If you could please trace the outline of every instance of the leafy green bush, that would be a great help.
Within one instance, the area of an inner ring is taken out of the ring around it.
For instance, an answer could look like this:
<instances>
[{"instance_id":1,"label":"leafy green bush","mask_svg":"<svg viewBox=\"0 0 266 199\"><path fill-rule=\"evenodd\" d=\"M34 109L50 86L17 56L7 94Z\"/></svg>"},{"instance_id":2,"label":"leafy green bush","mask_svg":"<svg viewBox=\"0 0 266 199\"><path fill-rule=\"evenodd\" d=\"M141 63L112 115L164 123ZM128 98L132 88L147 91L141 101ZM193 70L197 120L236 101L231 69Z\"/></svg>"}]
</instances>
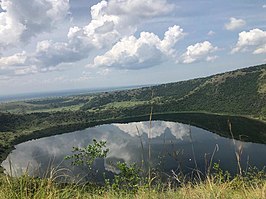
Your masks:
<instances>
[{"instance_id":1,"label":"leafy green bush","mask_svg":"<svg viewBox=\"0 0 266 199\"><path fill-rule=\"evenodd\" d=\"M142 178L140 176L141 170L135 163L133 164L127 165L124 161L123 163L119 162L118 161L116 165L119 172L118 174L115 174L114 179L111 185L110 186L110 181L106 181L107 185L108 186L113 190L116 192L135 193L137 192L141 184L141 180Z\"/></svg>"},{"instance_id":2,"label":"leafy green bush","mask_svg":"<svg viewBox=\"0 0 266 199\"><path fill-rule=\"evenodd\" d=\"M73 148L72 152L75 154L68 156L66 156L65 159L70 159L72 160L72 164L77 166L81 165L85 165L91 170L93 164L97 158L105 158L109 150L110 149L106 149L106 142L104 141L100 141L98 142L97 140L93 139L93 144L90 144L86 147L73 147Z\"/></svg>"}]
</instances>

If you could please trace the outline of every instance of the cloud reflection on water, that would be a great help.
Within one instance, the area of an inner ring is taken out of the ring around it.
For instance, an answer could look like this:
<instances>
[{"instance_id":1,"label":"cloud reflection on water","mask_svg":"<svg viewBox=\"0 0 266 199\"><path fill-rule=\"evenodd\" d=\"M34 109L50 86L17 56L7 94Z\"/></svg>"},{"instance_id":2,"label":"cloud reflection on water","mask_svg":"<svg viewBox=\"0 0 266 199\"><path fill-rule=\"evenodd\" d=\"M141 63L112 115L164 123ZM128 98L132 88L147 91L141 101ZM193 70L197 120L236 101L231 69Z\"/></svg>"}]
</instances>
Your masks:
<instances>
[{"instance_id":1,"label":"cloud reflection on water","mask_svg":"<svg viewBox=\"0 0 266 199\"><path fill-rule=\"evenodd\" d=\"M205 166L205 155L211 154L217 143L219 150L215 155L214 161L221 161L221 165L226 169L235 168L235 147L230 139L221 137L218 135L199 128L174 122L153 121L151 129L149 122L135 122L127 124L109 124L98 126L75 132L38 139L19 144L2 164L6 171L6 173L10 173L9 158L12 163L12 173L18 176L22 174L27 170L30 175L43 176L49 167L70 168L73 173L69 173L71 179L74 179L76 174L80 174L80 176L85 176L87 171L83 168L70 166L70 161L63 160L65 156L70 154L73 146L84 147L91 143L93 139L107 141L107 146L110 150L105 161L97 161L96 166L100 173L109 171L114 172L116 171L113 165L117 161L124 161L128 163L139 162L148 158L148 135L150 130L151 132L150 139L152 154L152 162L154 166L158 164L159 160L158 156L164 156L164 167L160 169L170 170L177 168L178 164L183 164L185 169L194 167L191 144L192 140L194 146L196 159L202 170ZM243 146L243 157L251 156L253 163L261 166L265 166L266 160L260 160L257 156L262 156L266 151L265 145L236 141L237 146ZM169 154L180 153L180 157L174 157ZM246 162L245 157L242 162Z\"/></svg>"}]
</instances>

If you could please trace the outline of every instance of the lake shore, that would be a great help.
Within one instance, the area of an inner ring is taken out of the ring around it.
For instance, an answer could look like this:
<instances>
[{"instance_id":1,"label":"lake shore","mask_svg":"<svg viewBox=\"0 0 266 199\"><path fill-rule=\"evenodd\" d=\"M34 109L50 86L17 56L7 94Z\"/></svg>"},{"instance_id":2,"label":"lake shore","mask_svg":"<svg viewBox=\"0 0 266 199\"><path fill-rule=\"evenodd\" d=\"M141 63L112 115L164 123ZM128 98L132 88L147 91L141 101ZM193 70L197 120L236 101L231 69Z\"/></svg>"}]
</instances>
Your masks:
<instances>
[{"instance_id":1,"label":"lake shore","mask_svg":"<svg viewBox=\"0 0 266 199\"><path fill-rule=\"evenodd\" d=\"M256 123L256 126L261 125L265 125L265 121L261 121L256 119L245 116L240 116L224 115L212 113L194 112L174 112L170 113L157 113L152 115L152 120L160 120L173 121L191 125L213 132L225 137L231 137L227 124L231 119L232 123L237 118L243 120L251 121ZM96 121L85 123L77 123L65 125L61 125L53 126L48 128L40 129L34 131L28 132L17 137L9 143L9 147L5 148L0 154L1 158L0 160L1 162L5 160L10 152L13 150L15 145L25 142L29 140L41 138L60 134L69 133L75 131L82 130L91 127L104 124L117 123L123 123L143 121L149 121L150 115L142 115L134 117L128 117ZM255 138L253 142L266 142L266 132L263 132ZM238 130L242 132L242 128L251 128L243 126L237 128L233 131L237 140L237 135L242 133L237 132ZM212 123L216 123L224 126L224 128L220 129L215 128L210 125ZM3 169L0 170L3 172Z\"/></svg>"}]
</instances>

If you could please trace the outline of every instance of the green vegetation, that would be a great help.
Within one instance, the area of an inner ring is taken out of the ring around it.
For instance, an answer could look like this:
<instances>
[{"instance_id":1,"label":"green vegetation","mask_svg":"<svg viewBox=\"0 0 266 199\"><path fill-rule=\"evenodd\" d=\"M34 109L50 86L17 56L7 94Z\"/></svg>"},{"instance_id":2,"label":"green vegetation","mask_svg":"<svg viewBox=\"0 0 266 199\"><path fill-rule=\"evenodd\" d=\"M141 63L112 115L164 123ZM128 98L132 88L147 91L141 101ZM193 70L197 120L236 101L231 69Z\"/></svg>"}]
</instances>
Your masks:
<instances>
[{"instance_id":1,"label":"green vegetation","mask_svg":"<svg viewBox=\"0 0 266 199\"><path fill-rule=\"evenodd\" d=\"M100 124L114 122L124 122L144 120L149 120L148 115L152 106L155 119L167 119L194 125L220 134L224 136L230 136L227 129L221 126L227 126L228 119L232 120L243 120L243 126L236 127L233 122L233 131L239 135L246 135L255 142L266 143L265 132L253 126L261 126L265 125L266 117L266 65L261 65L207 77L185 81L129 90L98 93L64 97L54 97L42 99L27 100L18 102L0 103L0 161L4 160L15 144L32 139L78 130ZM263 122L250 121L257 123L255 125L250 125L245 118L254 118ZM228 115L242 116L239 119L235 118ZM217 126L213 127L214 122L217 122ZM200 113L210 113L208 114L199 114ZM218 115L227 115L223 117Z\"/></svg>"},{"instance_id":2,"label":"green vegetation","mask_svg":"<svg viewBox=\"0 0 266 199\"><path fill-rule=\"evenodd\" d=\"M146 178L136 164L128 165L125 163L118 162L117 165L119 172L115 175L113 180L106 179L104 184L98 184L89 182L81 184L79 183L63 183L57 180L56 172L48 172L52 174L47 179L32 178L26 174L17 178L10 176L0 176L0 198L14 199L19 198L23 198L27 199L32 198L40 199L59 198L147 198L225 198L256 198L260 199L266 197L266 174L264 170L258 171L252 168L234 177L230 176L229 172L224 172L219 168L219 164L215 163L212 168L212 172L208 173L205 177L192 178L188 176L183 176L181 172L178 174L174 173L163 183L158 175L154 172L150 178ZM89 145L85 148L74 148L74 155L68 157L76 165L83 165L84 163L91 168L94 161L98 158L105 158L108 151L105 147L105 142L93 140L93 144Z\"/></svg>"},{"instance_id":3,"label":"green vegetation","mask_svg":"<svg viewBox=\"0 0 266 199\"><path fill-rule=\"evenodd\" d=\"M133 116L147 114L151 104L153 104L156 113L190 111L215 113L233 115L244 115L250 117L257 118L261 120L266 120L266 114L265 110L266 104L266 64L258 66L247 68L203 78L196 79L174 83L163 84L161 85L121 91L106 92L95 94L82 95L65 97L57 97L17 102L4 103L0 105L0 112L6 113L25 114L47 112L52 113L56 115L63 112L75 112L72 114L78 114L81 112L96 114L111 112L106 118L110 118L113 113L125 112L132 109L131 114L126 116Z\"/></svg>"},{"instance_id":4,"label":"green vegetation","mask_svg":"<svg viewBox=\"0 0 266 199\"><path fill-rule=\"evenodd\" d=\"M90 171L92 168L92 166L96 159L99 158L105 158L109 150L110 149L104 149L106 146L106 142L104 141L98 141L94 139L93 142L93 144L89 145L85 148L78 147L74 147L72 152L74 153L73 155L65 157L65 159L72 159L72 164L75 165L80 166L78 165L83 165L85 164L88 168Z\"/></svg>"},{"instance_id":5,"label":"green vegetation","mask_svg":"<svg viewBox=\"0 0 266 199\"><path fill-rule=\"evenodd\" d=\"M231 198L248 199L252 198L257 199L261 199L266 198L266 181L262 179L262 177L257 175L251 180L241 177L237 177L228 181L224 181L216 176L211 176L207 179L203 181L192 183L183 183L178 187L173 187L170 185L160 186L149 188L141 186L136 193L126 193L123 191L120 193L111 189L97 188L87 185L78 186L72 184L68 185L55 183L53 178L43 179L43 180L31 178L25 175L19 178L12 178L7 176L3 177L0 177L0 198L3 199L46 199L55 199L59 198L70 199L76 198L77 199L86 199L84 198L93 199L114 199L121 198L125 199L138 198L150 198L155 199L163 198L184 199L188 198L195 199L200 199L204 198L208 199L215 198L220 199Z\"/></svg>"}]
</instances>

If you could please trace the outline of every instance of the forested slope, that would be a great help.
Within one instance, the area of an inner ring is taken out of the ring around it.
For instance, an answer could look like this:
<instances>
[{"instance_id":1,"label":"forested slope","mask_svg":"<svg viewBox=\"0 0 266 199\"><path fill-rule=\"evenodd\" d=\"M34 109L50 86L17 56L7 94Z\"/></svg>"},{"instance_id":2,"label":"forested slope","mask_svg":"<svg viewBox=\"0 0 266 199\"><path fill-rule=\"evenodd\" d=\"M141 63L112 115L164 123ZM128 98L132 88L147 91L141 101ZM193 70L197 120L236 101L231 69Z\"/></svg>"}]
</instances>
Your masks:
<instances>
[{"instance_id":1,"label":"forested slope","mask_svg":"<svg viewBox=\"0 0 266 199\"><path fill-rule=\"evenodd\" d=\"M156 112L164 112L197 111L248 116L255 117L262 119L266 117L266 64L258 66L247 68L203 78L174 83L165 84L151 87L122 91L99 94L95 96L81 107L80 110L101 109L115 109L130 108L138 110L143 110L152 103L154 106Z\"/></svg>"},{"instance_id":2,"label":"forested slope","mask_svg":"<svg viewBox=\"0 0 266 199\"><path fill-rule=\"evenodd\" d=\"M239 115L244 115L265 118L266 114L266 65L260 65L262 66L253 67L225 73L198 80L191 80L184 83L188 84L186 93L182 96L173 94L171 97L163 97L164 105L161 106L161 111L167 110L168 111L201 111ZM195 88L191 89L189 88L190 84L195 81L201 82ZM157 88L158 92L157 96L164 96L163 91L163 86ZM177 83L175 86L169 85L169 87L174 87L177 91L179 87Z\"/></svg>"}]
</instances>

